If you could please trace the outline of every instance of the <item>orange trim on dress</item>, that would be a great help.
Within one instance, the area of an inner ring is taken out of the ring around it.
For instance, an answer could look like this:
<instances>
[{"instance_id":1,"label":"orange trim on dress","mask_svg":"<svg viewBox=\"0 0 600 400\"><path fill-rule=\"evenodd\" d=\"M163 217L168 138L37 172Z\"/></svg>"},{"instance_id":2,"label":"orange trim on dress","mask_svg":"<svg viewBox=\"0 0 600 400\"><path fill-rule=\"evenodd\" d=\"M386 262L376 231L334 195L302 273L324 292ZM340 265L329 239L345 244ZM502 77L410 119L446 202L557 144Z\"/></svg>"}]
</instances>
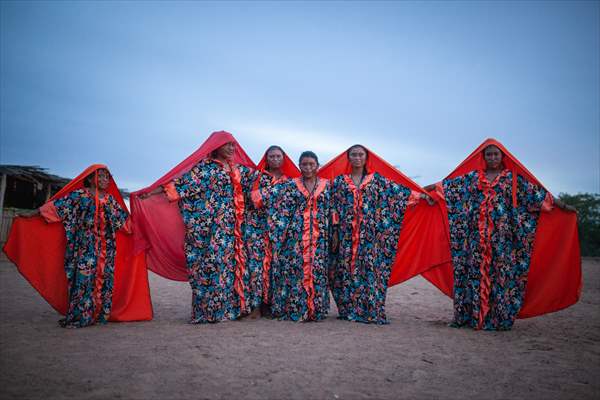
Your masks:
<instances>
[{"instance_id":1,"label":"orange trim on dress","mask_svg":"<svg viewBox=\"0 0 600 400\"><path fill-rule=\"evenodd\" d=\"M163 187L165 194L170 202L174 202L179 200L180 196L176 189L175 184L173 181L169 181L171 182L166 183Z\"/></svg>"},{"instance_id":2,"label":"orange trim on dress","mask_svg":"<svg viewBox=\"0 0 600 400\"><path fill-rule=\"evenodd\" d=\"M491 280L489 272L492 260L492 232L494 228L493 221L491 215L493 208L493 201L496 196L496 192L492 189L499 182L500 178L506 176L509 171L505 169L491 182L488 181L484 170L478 170L478 189L483 192L484 198L480 206L478 225L480 236L480 246L482 250L482 260L480 266L480 275L481 273L479 294L480 300L480 306L477 329L482 329L484 320L490 309L489 298L491 290Z\"/></svg>"},{"instance_id":3,"label":"orange trim on dress","mask_svg":"<svg viewBox=\"0 0 600 400\"><path fill-rule=\"evenodd\" d=\"M262 270L263 278L263 303L270 304L269 292L270 286L270 270L272 258L272 248L269 240L268 239L268 235L265 234L265 240L266 238L264 250L265 252L263 260L263 272Z\"/></svg>"},{"instance_id":4,"label":"orange trim on dress","mask_svg":"<svg viewBox=\"0 0 600 400\"><path fill-rule=\"evenodd\" d=\"M253 203L254 207L258 209L264 207L264 202L262 194L260 190L260 183L262 175L255 180L251 193L251 199ZM283 173L279 178L275 178L270 172L266 171L261 171L261 174L265 174L271 178L271 186L283 182L289 178Z\"/></svg>"},{"instance_id":5,"label":"orange trim on dress","mask_svg":"<svg viewBox=\"0 0 600 400\"><path fill-rule=\"evenodd\" d=\"M245 289L243 279L245 271L246 257L242 236L241 227L244 220L244 214L245 208L244 195L241 183L241 173L236 165L230 165L230 169L229 174L233 188L234 198L233 196L235 218L234 235L234 257L236 262L234 287L240 298L240 305L241 313L246 312L245 294L244 293Z\"/></svg>"},{"instance_id":6,"label":"orange trim on dress","mask_svg":"<svg viewBox=\"0 0 600 400\"><path fill-rule=\"evenodd\" d=\"M551 212L554 207L554 201L553 197L551 193L547 191L546 195L541 207L541 211L546 212Z\"/></svg>"},{"instance_id":7,"label":"orange trim on dress","mask_svg":"<svg viewBox=\"0 0 600 400\"><path fill-rule=\"evenodd\" d=\"M331 216L332 225L336 226L339 225L339 215L337 211L333 210L332 209Z\"/></svg>"},{"instance_id":8,"label":"orange trim on dress","mask_svg":"<svg viewBox=\"0 0 600 400\"><path fill-rule=\"evenodd\" d=\"M129 235L132 234L132 226L131 219L132 218L128 217L125 222L120 229L120 230Z\"/></svg>"},{"instance_id":9,"label":"orange trim on dress","mask_svg":"<svg viewBox=\"0 0 600 400\"><path fill-rule=\"evenodd\" d=\"M54 204L54 201L49 201L39 208L40 214L46 221L48 223L53 223L62 221L62 220L58 214L58 213Z\"/></svg>"},{"instance_id":10,"label":"orange trim on dress","mask_svg":"<svg viewBox=\"0 0 600 400\"><path fill-rule=\"evenodd\" d=\"M363 194L362 190L372 181L374 175L373 173L365 176L358 188L355 184L350 175L344 175L343 178L346 183L349 187L353 194L353 204L354 216L351 224L352 228L352 252L350 266L350 273L353 277L355 270L356 260L358 252L358 248L360 236L360 226L362 222L363 214L362 210L363 204Z\"/></svg>"},{"instance_id":11,"label":"orange trim on dress","mask_svg":"<svg viewBox=\"0 0 600 400\"><path fill-rule=\"evenodd\" d=\"M265 231L263 235L264 245L264 253L262 274L263 280L263 291L262 293L263 303L270 304L269 294L270 284L270 270L272 258L272 248L269 237L268 231ZM259 185L261 177L259 177L254 184L253 190L251 194L253 202L256 208L261 208L264 204L260 190ZM272 186L287 179L287 176L281 175L279 179L275 179L271 174L265 171L271 178L271 184ZM255 200L255 195L258 196L258 200Z\"/></svg>"},{"instance_id":12,"label":"orange trim on dress","mask_svg":"<svg viewBox=\"0 0 600 400\"><path fill-rule=\"evenodd\" d=\"M93 318L94 322L97 322L99 315L102 310L102 289L104 282L104 271L106 263L106 255L107 249L106 238L104 234L106 230L106 222L104 206L106 205L108 194L105 194L104 198L98 198L96 214L97 213L99 223L97 227L95 225L94 234L96 235L97 245L99 244L100 249L98 257L98 261L96 266L94 286L92 298L93 298Z\"/></svg>"},{"instance_id":13,"label":"orange trim on dress","mask_svg":"<svg viewBox=\"0 0 600 400\"><path fill-rule=\"evenodd\" d=\"M307 201L305 209L303 212L303 230L302 234L303 254L303 287L307 294L308 319L314 319L315 313L314 296L315 296L312 266L316 249L316 243L319 237L318 222L316 216L317 197L324 191L327 184L327 179L317 178L317 182L313 193L308 192L302 181L301 177L293 179L299 191L303 194Z\"/></svg>"},{"instance_id":14,"label":"orange trim on dress","mask_svg":"<svg viewBox=\"0 0 600 400\"><path fill-rule=\"evenodd\" d=\"M417 205L420 201L421 192L420 192L413 190L412 189L408 200L407 206L412 206Z\"/></svg>"}]
</instances>

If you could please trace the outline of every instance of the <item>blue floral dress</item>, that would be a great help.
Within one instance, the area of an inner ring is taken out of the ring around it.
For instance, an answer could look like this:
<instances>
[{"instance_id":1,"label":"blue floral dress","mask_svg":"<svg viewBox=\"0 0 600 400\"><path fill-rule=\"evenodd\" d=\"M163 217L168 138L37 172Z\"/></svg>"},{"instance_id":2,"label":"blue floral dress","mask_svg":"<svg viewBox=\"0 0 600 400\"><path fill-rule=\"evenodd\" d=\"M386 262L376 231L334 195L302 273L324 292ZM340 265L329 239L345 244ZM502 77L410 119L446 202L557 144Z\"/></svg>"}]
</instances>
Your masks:
<instances>
[{"instance_id":1,"label":"blue floral dress","mask_svg":"<svg viewBox=\"0 0 600 400\"><path fill-rule=\"evenodd\" d=\"M349 175L342 175L335 178L333 185L333 205L339 224L337 230L339 249L335 257L331 284L333 296L338 308L339 318L359 322L383 324L387 323L385 308L386 293L392 265L395 258L403 219L411 194L411 189L393 182L377 173L366 175L358 188Z\"/></svg>"},{"instance_id":2,"label":"blue floral dress","mask_svg":"<svg viewBox=\"0 0 600 400\"><path fill-rule=\"evenodd\" d=\"M253 295L252 302L254 308L262 303L267 304L271 304L272 293L270 284L271 280L271 270L272 250L268 234L270 221L267 214L267 209L270 203L271 195L273 188L276 184L280 184L288 180L287 176L283 175L277 179L265 171L254 182L250 200L247 209L247 225L246 240L248 260L249 281L253 285L250 291Z\"/></svg>"},{"instance_id":3,"label":"blue floral dress","mask_svg":"<svg viewBox=\"0 0 600 400\"><path fill-rule=\"evenodd\" d=\"M95 196L85 189L75 190L53 202L56 214L63 224L66 235L65 268L68 284L68 308L65 318L59 322L63 327L85 327L96 323L103 324L107 322L111 311L116 250L116 234L126 223L128 214L111 195L107 194L100 200L97 213Z\"/></svg>"},{"instance_id":4,"label":"blue floral dress","mask_svg":"<svg viewBox=\"0 0 600 400\"><path fill-rule=\"evenodd\" d=\"M272 301L271 312L273 317L282 320L304 321L321 320L327 316L329 307L328 274L331 226L331 193L329 181L319 178L313 192L309 194L300 177L274 186L271 203L268 211L271 222L270 235L273 251L271 270Z\"/></svg>"},{"instance_id":5,"label":"blue floral dress","mask_svg":"<svg viewBox=\"0 0 600 400\"><path fill-rule=\"evenodd\" d=\"M447 179L442 182L448 213L451 253L454 270L454 325L489 330L510 330L523 303L539 212L548 193L544 189L518 176L516 182L516 207L513 200L513 174L508 170L504 170L491 183L487 179L484 171L474 171L452 179Z\"/></svg>"},{"instance_id":6,"label":"blue floral dress","mask_svg":"<svg viewBox=\"0 0 600 400\"><path fill-rule=\"evenodd\" d=\"M236 319L241 316L250 312L253 294L248 291L252 286L247 265L246 249L244 245L244 235L246 228L245 206L255 175L254 171L242 165L234 165L229 173L219 161L208 158L202 160L188 172L172 182L186 229L184 248L192 294L192 310L191 323L202 323ZM167 194L171 190L167 186Z\"/></svg>"}]
</instances>

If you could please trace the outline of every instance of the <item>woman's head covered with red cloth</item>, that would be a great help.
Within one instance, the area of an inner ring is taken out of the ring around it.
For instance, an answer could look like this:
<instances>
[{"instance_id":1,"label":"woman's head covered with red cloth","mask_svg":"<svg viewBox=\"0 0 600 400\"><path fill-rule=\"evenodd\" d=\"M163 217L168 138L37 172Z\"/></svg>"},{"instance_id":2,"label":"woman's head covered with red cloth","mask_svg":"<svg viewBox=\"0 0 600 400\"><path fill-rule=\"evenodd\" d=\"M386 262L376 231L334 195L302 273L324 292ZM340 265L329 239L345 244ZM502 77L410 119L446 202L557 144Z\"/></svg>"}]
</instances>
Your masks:
<instances>
[{"instance_id":1,"label":"woman's head covered with red cloth","mask_svg":"<svg viewBox=\"0 0 600 400\"><path fill-rule=\"evenodd\" d=\"M475 149L455 170L446 177L448 179L463 175L474 170L486 170L487 166L485 158L485 151L488 147L493 146L497 147L502 154L502 163L503 167L517 173L525 178L529 181L538 185L543 186L536 177L523 166L514 155L507 150L500 142L492 138L488 138Z\"/></svg>"},{"instance_id":2,"label":"woman's head covered with red cloth","mask_svg":"<svg viewBox=\"0 0 600 400\"><path fill-rule=\"evenodd\" d=\"M53 201L62 197L75 190L82 189L90 186L90 183L98 188L98 180L100 171L105 171L108 175L109 181L105 190L114 197L123 209L127 211L127 208L119 190L107 166L102 164L93 164L87 168L49 199L49 201Z\"/></svg>"},{"instance_id":3,"label":"woman's head covered with red cloth","mask_svg":"<svg viewBox=\"0 0 600 400\"><path fill-rule=\"evenodd\" d=\"M336 176L350 174L352 171L352 164L350 160L350 152L355 148L360 147L366 151L366 160L365 167L368 173L372 173L377 172L381 175L396 182L404 185L412 190L424 192L422 188L401 172L382 158L362 144L355 144L350 147L320 168L318 175L323 178L333 180Z\"/></svg>"},{"instance_id":4,"label":"woman's head covered with red cloth","mask_svg":"<svg viewBox=\"0 0 600 400\"><path fill-rule=\"evenodd\" d=\"M154 196L141 200L140 195L151 191L160 186L168 183L188 172L203 159L217 155L213 152L224 146L233 142L234 147L228 146L227 152L232 151L232 162L252 168L257 168L252 161L231 133L224 131L219 131L212 133L198 149L151 185L135 192L131 193L130 201L132 210L135 248L137 252L145 250L149 269L165 278L181 281L188 281L188 275L185 256L183 251L184 243L185 229L177 202L169 202L165 195Z\"/></svg>"},{"instance_id":5,"label":"woman's head covered with red cloth","mask_svg":"<svg viewBox=\"0 0 600 400\"><path fill-rule=\"evenodd\" d=\"M280 168L282 172L285 176L293 178L301 176L300 170L298 168L290 158L283 150L280 146L275 145L271 145L265 152L258 164L257 169L261 171L269 172L269 166L271 163L275 163L279 162ZM278 157L281 153L281 158Z\"/></svg>"},{"instance_id":6,"label":"woman's head covered with red cloth","mask_svg":"<svg viewBox=\"0 0 600 400\"><path fill-rule=\"evenodd\" d=\"M211 134L198 149L151 185L132 193L132 198L137 197L141 194L148 193L157 187L165 184L181 176L193 168L198 162L207 157L214 156L216 150L229 143L234 143L232 162L252 168L256 168L256 166L231 133L224 131L216 131Z\"/></svg>"},{"instance_id":7,"label":"woman's head covered with red cloth","mask_svg":"<svg viewBox=\"0 0 600 400\"><path fill-rule=\"evenodd\" d=\"M503 168L511 171L513 178L512 200L514 205L516 205L517 176L520 175L529 181L539 186L543 186L532 173L527 170L500 142L492 138L488 138L473 151L453 172L445 178L448 179L463 175L474 170L480 170L485 171L488 167L485 152L490 146L494 146L500 150L502 159L501 161Z\"/></svg>"}]
</instances>

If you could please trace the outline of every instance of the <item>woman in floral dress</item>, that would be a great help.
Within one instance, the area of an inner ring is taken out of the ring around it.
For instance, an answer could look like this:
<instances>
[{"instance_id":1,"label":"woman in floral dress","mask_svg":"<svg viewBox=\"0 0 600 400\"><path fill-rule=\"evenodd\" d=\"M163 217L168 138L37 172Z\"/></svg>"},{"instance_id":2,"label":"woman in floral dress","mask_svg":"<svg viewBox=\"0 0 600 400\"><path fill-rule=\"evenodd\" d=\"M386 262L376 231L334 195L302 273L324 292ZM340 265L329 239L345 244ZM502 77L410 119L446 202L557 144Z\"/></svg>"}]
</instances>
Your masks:
<instances>
[{"instance_id":1,"label":"woman in floral dress","mask_svg":"<svg viewBox=\"0 0 600 400\"><path fill-rule=\"evenodd\" d=\"M366 162L370 155L367 149L361 145L354 145L347 150L346 155L352 168L350 173L337 176L333 183L333 206L336 220L333 231L333 244L336 255L333 265L331 284L333 296L337 306L340 319L368 323L386 324L385 300L392 264L395 258L405 211L409 205L416 204L422 198L431 201L430 197L384 177L375 171L367 171Z\"/></svg>"},{"instance_id":2,"label":"woman in floral dress","mask_svg":"<svg viewBox=\"0 0 600 400\"><path fill-rule=\"evenodd\" d=\"M504 166L504 155L498 145L490 144L483 148L484 167L464 174L443 180L437 187L437 192L442 195L446 202L450 235L452 262L454 270L454 318L452 326L489 330L510 330L523 304L534 241L540 211L550 211L553 204L566 209L573 210L555 198L540 185L531 182L515 171Z\"/></svg>"},{"instance_id":3,"label":"woman in floral dress","mask_svg":"<svg viewBox=\"0 0 600 400\"><path fill-rule=\"evenodd\" d=\"M77 328L106 323L109 319L113 302L113 295L115 268L115 261L117 249L116 234L121 229L129 230L128 211L108 191L111 181L110 172L103 166L97 166L83 179L85 187L71 191L67 194L46 203L39 210L39 214L49 223L62 222L66 235L66 249L64 257L64 269L67 277L68 293L68 305L65 318L58 321L62 327ZM115 193L116 185L112 186Z\"/></svg>"},{"instance_id":4,"label":"woman in floral dress","mask_svg":"<svg viewBox=\"0 0 600 400\"><path fill-rule=\"evenodd\" d=\"M329 305L328 282L329 249L331 222L331 193L329 181L315 176L319 165L317 156L313 152L307 151L300 156L299 164L302 176L274 186L272 192L272 198L268 213L270 220L270 236L272 244L273 257L271 265L271 276L272 296L271 313L273 317L281 320L308 321L322 320L327 316Z\"/></svg>"},{"instance_id":5,"label":"woman in floral dress","mask_svg":"<svg viewBox=\"0 0 600 400\"><path fill-rule=\"evenodd\" d=\"M254 306L261 305L262 314L268 317L271 300L271 280L270 275L272 255L272 250L268 235L268 222L265 204L270 204L269 200L274 186L296 177L300 176L300 172L289 157L285 153L281 147L272 144L266 151L257 168L262 173L254 182L251 196L252 200L247 209L247 229L246 240L248 255L248 281L253 283L251 293L255 294L253 301Z\"/></svg>"},{"instance_id":6,"label":"woman in floral dress","mask_svg":"<svg viewBox=\"0 0 600 400\"><path fill-rule=\"evenodd\" d=\"M256 296L249 292L253 285L248 281L246 248L244 244L246 202L256 175L255 171L243 165L234 164L233 159L237 143L231 134L224 132L216 132L210 139L216 148L209 150L209 156L200 161L186 173L164 185L158 187L143 197L164 192L170 201L178 203L186 230L184 246L189 282L192 289L192 312L191 323L203 323L237 319L250 313L254 305L251 300Z\"/></svg>"}]
</instances>

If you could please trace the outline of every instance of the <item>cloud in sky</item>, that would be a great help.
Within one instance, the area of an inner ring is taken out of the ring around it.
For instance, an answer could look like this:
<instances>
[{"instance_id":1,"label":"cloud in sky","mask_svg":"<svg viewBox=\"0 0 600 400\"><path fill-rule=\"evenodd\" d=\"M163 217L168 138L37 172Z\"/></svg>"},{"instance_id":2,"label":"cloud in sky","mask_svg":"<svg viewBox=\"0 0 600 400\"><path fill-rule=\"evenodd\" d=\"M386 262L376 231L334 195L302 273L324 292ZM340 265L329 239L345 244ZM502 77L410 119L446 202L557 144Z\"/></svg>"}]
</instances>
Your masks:
<instances>
[{"instance_id":1,"label":"cloud in sky","mask_svg":"<svg viewBox=\"0 0 600 400\"><path fill-rule=\"evenodd\" d=\"M109 165L119 183L133 190L151 183L196 149L212 131L224 129L233 132L256 162L269 144L278 143L295 159L303 149L313 149L324 163L354 143L363 143L423 185L441 179L488 136L499 139L554 192L600 192L600 26L598 2L75 2L0 2L0 163L38 164L64 176L74 176L89 164L100 161Z\"/></svg>"},{"instance_id":2,"label":"cloud in sky","mask_svg":"<svg viewBox=\"0 0 600 400\"><path fill-rule=\"evenodd\" d=\"M408 175L425 184L440 178L437 174L442 167L453 168L452 160L442 149L432 148L422 148L398 137L391 137L382 138L373 133L365 132L358 134L351 134L332 131L305 130L290 126L269 124L269 123L250 125L242 123L233 125L233 132L244 132L240 137L242 144L251 143L251 155L256 161L262 156L262 152L271 144L279 145L296 161L303 150L313 150L319 157L322 165L352 145L357 143L365 145L384 158Z\"/></svg>"}]
</instances>

